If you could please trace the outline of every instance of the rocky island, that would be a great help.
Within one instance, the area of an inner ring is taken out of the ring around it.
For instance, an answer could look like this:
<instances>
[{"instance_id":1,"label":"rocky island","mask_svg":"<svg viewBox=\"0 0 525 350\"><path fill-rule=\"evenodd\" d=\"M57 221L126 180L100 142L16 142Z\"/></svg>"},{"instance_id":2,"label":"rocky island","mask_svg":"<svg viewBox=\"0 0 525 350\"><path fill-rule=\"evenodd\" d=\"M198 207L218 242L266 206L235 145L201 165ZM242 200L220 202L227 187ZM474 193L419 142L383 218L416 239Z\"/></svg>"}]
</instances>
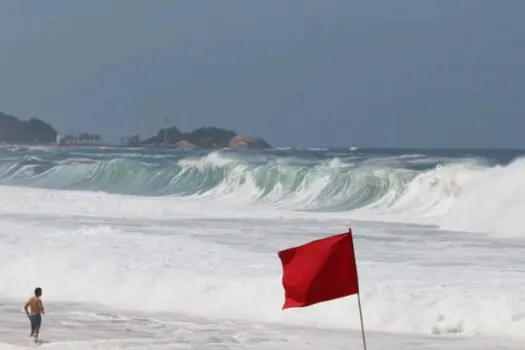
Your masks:
<instances>
[{"instance_id":1,"label":"rocky island","mask_svg":"<svg viewBox=\"0 0 525 350\"><path fill-rule=\"evenodd\" d=\"M250 148L263 149L272 147L266 141L260 138L244 135L240 135L233 131L216 127L201 127L189 132L183 132L175 127L159 129L155 136L150 137L145 140L141 140L139 134L121 140L123 145L129 145L149 147L167 147L213 149L226 148ZM15 144L55 144L59 138L62 145L92 144L100 144L100 135L94 134L82 133L78 135L66 135L62 137L57 137L58 133L51 125L39 119L34 118L24 121L12 116L0 112L0 143Z\"/></svg>"},{"instance_id":2,"label":"rocky island","mask_svg":"<svg viewBox=\"0 0 525 350\"><path fill-rule=\"evenodd\" d=\"M221 148L250 148L263 149L272 147L266 141L260 138L244 135L239 135L235 132L231 130L214 127L204 127L198 128L190 132L182 132L176 127L160 129L156 135L145 140L141 141L137 140L137 144L148 145L170 145L171 147L188 148L216 149Z\"/></svg>"}]
</instances>

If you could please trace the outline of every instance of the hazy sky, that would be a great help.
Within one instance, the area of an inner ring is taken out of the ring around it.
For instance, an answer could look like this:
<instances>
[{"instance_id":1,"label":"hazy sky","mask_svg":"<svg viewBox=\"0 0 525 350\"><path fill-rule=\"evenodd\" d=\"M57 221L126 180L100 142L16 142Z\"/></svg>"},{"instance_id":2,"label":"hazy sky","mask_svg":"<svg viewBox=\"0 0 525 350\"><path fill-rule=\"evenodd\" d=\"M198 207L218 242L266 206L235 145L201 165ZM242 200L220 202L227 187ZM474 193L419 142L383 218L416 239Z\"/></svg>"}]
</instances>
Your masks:
<instances>
[{"instance_id":1,"label":"hazy sky","mask_svg":"<svg viewBox=\"0 0 525 350\"><path fill-rule=\"evenodd\" d=\"M24 119L38 117L50 122L60 133L84 131L101 133L105 139L116 140L121 136L138 132L143 136L154 134L162 125L162 118L171 117L173 124L184 130L206 125L231 128L239 132L263 137L275 146L320 146L343 145L411 147L525 147L525 1L442 0L438 1L266 0L140 0L39 1L3 0L0 9L0 110Z\"/></svg>"}]
</instances>

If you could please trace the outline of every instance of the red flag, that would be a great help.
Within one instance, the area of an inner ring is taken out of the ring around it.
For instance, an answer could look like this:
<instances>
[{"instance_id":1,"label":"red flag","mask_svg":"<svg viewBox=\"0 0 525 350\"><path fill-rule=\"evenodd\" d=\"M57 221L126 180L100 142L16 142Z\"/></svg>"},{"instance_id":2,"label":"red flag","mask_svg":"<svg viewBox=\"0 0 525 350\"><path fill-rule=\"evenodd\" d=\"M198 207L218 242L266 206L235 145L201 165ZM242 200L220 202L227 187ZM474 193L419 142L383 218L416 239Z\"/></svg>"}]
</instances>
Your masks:
<instances>
[{"instance_id":1,"label":"red flag","mask_svg":"<svg viewBox=\"0 0 525 350\"><path fill-rule=\"evenodd\" d=\"M351 231L348 232L312 241L300 246L289 248L278 253L283 267L283 276L282 281L285 292L285 300L283 309L308 306L318 303L359 293L358 278Z\"/></svg>"}]
</instances>

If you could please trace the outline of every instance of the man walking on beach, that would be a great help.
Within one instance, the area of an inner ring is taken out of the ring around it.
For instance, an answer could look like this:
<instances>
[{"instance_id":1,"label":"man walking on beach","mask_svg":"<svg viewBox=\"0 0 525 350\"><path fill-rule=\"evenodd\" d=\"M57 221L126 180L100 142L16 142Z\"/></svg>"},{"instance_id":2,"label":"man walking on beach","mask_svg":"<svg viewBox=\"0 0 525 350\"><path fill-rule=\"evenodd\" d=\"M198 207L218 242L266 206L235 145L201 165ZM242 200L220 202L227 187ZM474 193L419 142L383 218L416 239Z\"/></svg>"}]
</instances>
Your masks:
<instances>
[{"instance_id":1,"label":"man walking on beach","mask_svg":"<svg viewBox=\"0 0 525 350\"><path fill-rule=\"evenodd\" d=\"M31 297L27 302L24 307L24 309L31 323L31 332L30 337L34 336L35 342L38 342L38 337L41 324L42 316L44 313L44 308L42 302L40 298L42 294L41 288L37 287L34 291L35 296ZM31 308L29 313L28 308Z\"/></svg>"}]
</instances>

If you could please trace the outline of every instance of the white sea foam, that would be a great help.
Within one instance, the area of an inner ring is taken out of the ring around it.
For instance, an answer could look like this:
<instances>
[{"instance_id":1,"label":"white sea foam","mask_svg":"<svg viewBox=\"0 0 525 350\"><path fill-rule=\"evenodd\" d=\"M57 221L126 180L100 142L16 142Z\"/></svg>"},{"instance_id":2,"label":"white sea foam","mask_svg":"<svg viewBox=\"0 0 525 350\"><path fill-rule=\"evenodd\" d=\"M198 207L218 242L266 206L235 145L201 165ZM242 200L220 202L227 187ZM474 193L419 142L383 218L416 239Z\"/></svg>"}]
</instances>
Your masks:
<instances>
[{"instance_id":1,"label":"white sea foam","mask_svg":"<svg viewBox=\"0 0 525 350\"><path fill-rule=\"evenodd\" d=\"M499 166L488 169L478 174L462 189L461 194L449 209L440 224L441 229L481 232L500 238L516 237L525 239L525 234L522 223L525 210L525 183L523 179L525 172L525 159L520 159L507 166Z\"/></svg>"},{"instance_id":2,"label":"white sea foam","mask_svg":"<svg viewBox=\"0 0 525 350\"><path fill-rule=\"evenodd\" d=\"M355 296L307 308L282 311L283 294L277 250L323 236L338 233L350 226L354 229L364 315L370 349L522 349L525 322L524 239L520 217L525 208L525 186L520 182L525 172L525 160L518 159L506 166L493 166L478 158L454 159L419 155L364 157L336 152L322 159L303 157L276 157L265 154L190 153L183 155L147 153L136 150L126 156L95 154L83 149L63 157L47 149L21 158L16 151L4 153L0 161L0 182L48 189L8 186L0 187L0 337L0 349L27 346L27 321L19 309L36 284L42 286L48 311L44 319L43 337L53 341L42 346L58 349L201 349L246 348L269 349L341 349L360 347L359 320ZM109 192L141 194L137 196L105 193ZM76 188L90 191L54 190Z\"/></svg>"},{"instance_id":3,"label":"white sea foam","mask_svg":"<svg viewBox=\"0 0 525 350\"><path fill-rule=\"evenodd\" d=\"M229 347L274 348L322 348L347 348L347 329L352 330L350 343L359 346L359 321L355 296L304 309L282 311L283 294L277 250L322 236L341 232L351 224L355 233L365 324L377 349L390 343L389 348L468 348L501 342L514 346L510 337L523 337L525 309L523 273L525 244L519 240L496 241L478 233L447 232L431 227L359 222L351 223L346 212L315 213L200 198L140 197L89 192L59 191L0 186L0 280L9 282L0 284L0 303L8 308L10 318L17 314L12 308L20 305L36 285L43 286L45 302L51 305L44 333L72 343L43 344L57 348L171 348L187 348L194 342L213 348ZM179 321L179 326L147 326L147 332L134 320L122 323L130 332L109 327L107 321L93 321L93 314L100 315L102 309L110 315L132 314L151 319ZM470 198L484 180L480 174L464 185L471 190L450 195L459 203ZM499 171L520 171L520 162L487 176L492 182L499 178L512 185ZM7 343L17 347L27 334L10 335ZM94 342L98 327L108 327L101 343ZM4 328L20 334L20 329L4 320ZM450 344L439 339L451 335L462 338ZM58 331L74 321L70 336ZM66 305L84 315L78 321ZM460 183L454 169L450 168L451 178ZM440 208L443 218L450 218L450 212ZM214 334L215 344L205 335ZM415 344L409 339L424 339ZM257 335L265 339L257 344ZM382 335L380 331L398 335ZM53 311L62 316L53 318Z\"/></svg>"}]
</instances>

